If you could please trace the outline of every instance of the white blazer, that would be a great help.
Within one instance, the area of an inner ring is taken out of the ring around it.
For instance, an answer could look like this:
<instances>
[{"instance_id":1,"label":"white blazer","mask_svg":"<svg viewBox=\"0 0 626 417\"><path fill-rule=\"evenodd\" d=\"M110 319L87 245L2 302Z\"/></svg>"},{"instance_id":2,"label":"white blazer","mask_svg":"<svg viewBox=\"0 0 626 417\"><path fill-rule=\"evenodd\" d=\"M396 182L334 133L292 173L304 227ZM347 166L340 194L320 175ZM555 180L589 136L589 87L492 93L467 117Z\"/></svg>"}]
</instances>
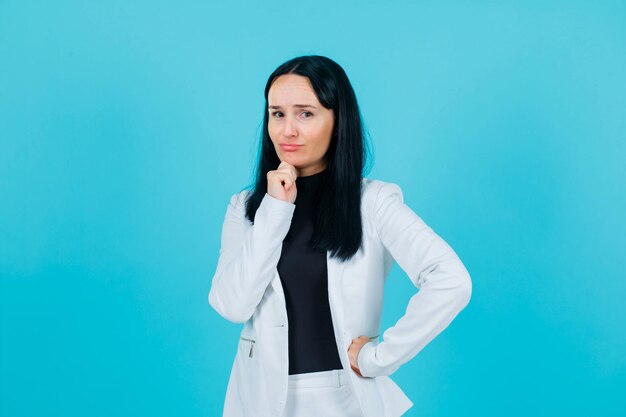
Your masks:
<instances>
[{"instance_id":1,"label":"white blazer","mask_svg":"<svg viewBox=\"0 0 626 417\"><path fill-rule=\"evenodd\" d=\"M363 177L362 210L363 241L361 247L351 260L343 262L327 255L329 301L337 346L343 368L349 370L353 387L365 417L396 417L406 412L414 404L390 377L399 367L411 359L443 330L468 303L471 296L472 286L469 274L453 249L404 203L401 187L393 183ZM209 304L224 318L235 323L244 323L227 387L223 417L281 417L286 402L288 382L288 321L283 290L277 268L283 241L290 227L295 205L273 197L266 193L256 213L254 225L245 218L244 202L249 190L245 190L230 197L223 225L219 258L208 296ZM385 330L379 342L384 283L395 260L419 291L411 297L404 316L393 326ZM347 350L353 338L365 335L373 339L363 346L358 355L358 366L363 376L359 376L350 366Z\"/></svg>"}]
</instances>

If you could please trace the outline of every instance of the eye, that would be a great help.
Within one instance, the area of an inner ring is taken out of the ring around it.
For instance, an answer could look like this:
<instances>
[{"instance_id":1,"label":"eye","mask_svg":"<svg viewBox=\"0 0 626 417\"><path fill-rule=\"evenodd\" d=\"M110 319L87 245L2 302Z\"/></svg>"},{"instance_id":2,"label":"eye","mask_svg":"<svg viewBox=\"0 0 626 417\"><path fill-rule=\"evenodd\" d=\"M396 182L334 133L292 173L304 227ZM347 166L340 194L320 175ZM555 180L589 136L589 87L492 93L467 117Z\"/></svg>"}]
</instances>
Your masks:
<instances>
[{"instance_id":1,"label":"eye","mask_svg":"<svg viewBox=\"0 0 626 417\"><path fill-rule=\"evenodd\" d=\"M276 114L280 113L283 114L279 111L276 111L271 114L277 117L280 117Z\"/></svg>"},{"instance_id":2,"label":"eye","mask_svg":"<svg viewBox=\"0 0 626 417\"><path fill-rule=\"evenodd\" d=\"M305 111L301 114L306 114L310 115L309 117L313 116L313 114L311 112Z\"/></svg>"}]
</instances>

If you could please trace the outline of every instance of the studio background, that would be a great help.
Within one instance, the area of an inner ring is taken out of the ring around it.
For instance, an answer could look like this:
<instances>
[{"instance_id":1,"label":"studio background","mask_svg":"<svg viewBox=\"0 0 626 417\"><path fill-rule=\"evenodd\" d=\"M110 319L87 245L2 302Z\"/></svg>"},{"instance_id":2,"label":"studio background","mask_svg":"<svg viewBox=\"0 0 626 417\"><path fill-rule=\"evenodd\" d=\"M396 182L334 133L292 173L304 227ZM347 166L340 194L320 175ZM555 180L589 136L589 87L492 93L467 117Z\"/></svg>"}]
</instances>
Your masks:
<instances>
[{"instance_id":1,"label":"studio background","mask_svg":"<svg viewBox=\"0 0 626 417\"><path fill-rule=\"evenodd\" d=\"M614 416L626 413L626 241L626 5L622 2L541 1L321 2L106 1L0 1L0 415L5 416L219 416L241 326L225 321L208 305L207 296L218 256L220 235L228 198L251 182L263 112L263 90L267 77L279 63L302 54L324 54L342 65L353 83L375 154L369 177L400 184L407 204L455 249L473 277L473 299L448 329L392 376L415 404L406 416ZM396 264L387 282L382 332L399 318L415 288Z\"/></svg>"}]
</instances>

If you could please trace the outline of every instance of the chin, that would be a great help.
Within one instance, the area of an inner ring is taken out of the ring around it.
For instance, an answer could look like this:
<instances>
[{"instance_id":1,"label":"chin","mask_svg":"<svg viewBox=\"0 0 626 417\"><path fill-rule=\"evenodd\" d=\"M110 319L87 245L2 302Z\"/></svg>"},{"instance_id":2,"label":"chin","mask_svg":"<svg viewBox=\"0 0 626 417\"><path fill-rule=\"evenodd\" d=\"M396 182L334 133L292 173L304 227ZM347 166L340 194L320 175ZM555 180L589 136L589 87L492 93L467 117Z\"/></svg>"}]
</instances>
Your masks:
<instances>
[{"instance_id":1,"label":"chin","mask_svg":"<svg viewBox=\"0 0 626 417\"><path fill-rule=\"evenodd\" d=\"M298 165L300 165L297 160L287 153L288 154L282 155L281 156L281 160L286 162L294 166L294 167L298 167Z\"/></svg>"}]
</instances>

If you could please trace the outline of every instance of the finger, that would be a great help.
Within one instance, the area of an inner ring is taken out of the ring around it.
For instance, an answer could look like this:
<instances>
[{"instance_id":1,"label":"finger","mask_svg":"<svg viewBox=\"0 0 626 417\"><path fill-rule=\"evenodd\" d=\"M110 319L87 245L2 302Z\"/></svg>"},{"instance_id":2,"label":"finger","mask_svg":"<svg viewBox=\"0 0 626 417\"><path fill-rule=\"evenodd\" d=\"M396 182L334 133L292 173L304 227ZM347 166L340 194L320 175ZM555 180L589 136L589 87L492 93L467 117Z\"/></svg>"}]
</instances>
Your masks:
<instances>
[{"instance_id":1,"label":"finger","mask_svg":"<svg viewBox=\"0 0 626 417\"><path fill-rule=\"evenodd\" d=\"M295 166L291 165L290 166L290 171L294 179L294 182L298 177L298 171Z\"/></svg>"},{"instance_id":2,"label":"finger","mask_svg":"<svg viewBox=\"0 0 626 417\"><path fill-rule=\"evenodd\" d=\"M269 171L268 174L268 181L272 181L272 182L276 181L281 183L280 184L285 186L286 189L289 189L293 183L293 181L292 176L288 173L276 171Z\"/></svg>"},{"instance_id":3,"label":"finger","mask_svg":"<svg viewBox=\"0 0 626 417\"><path fill-rule=\"evenodd\" d=\"M286 190L290 190L294 183L294 182L293 178L291 176L287 176L286 178L285 176L284 185Z\"/></svg>"},{"instance_id":4,"label":"finger","mask_svg":"<svg viewBox=\"0 0 626 417\"><path fill-rule=\"evenodd\" d=\"M290 186L295 182L295 178L293 174L290 170L284 168L276 171L275 171L277 175L281 178L281 181L284 181L285 185L289 185Z\"/></svg>"},{"instance_id":5,"label":"finger","mask_svg":"<svg viewBox=\"0 0 626 417\"><path fill-rule=\"evenodd\" d=\"M281 161L281 162L278 167L280 168L284 168L293 167L293 165L285 161Z\"/></svg>"},{"instance_id":6,"label":"finger","mask_svg":"<svg viewBox=\"0 0 626 417\"><path fill-rule=\"evenodd\" d=\"M288 173L292 176L293 180L295 181L298 176L298 172L295 166L294 166L284 161L279 165L278 170Z\"/></svg>"},{"instance_id":7,"label":"finger","mask_svg":"<svg viewBox=\"0 0 626 417\"><path fill-rule=\"evenodd\" d=\"M284 161L282 161L277 168L277 170L282 171L289 172L293 167L292 165Z\"/></svg>"}]
</instances>

